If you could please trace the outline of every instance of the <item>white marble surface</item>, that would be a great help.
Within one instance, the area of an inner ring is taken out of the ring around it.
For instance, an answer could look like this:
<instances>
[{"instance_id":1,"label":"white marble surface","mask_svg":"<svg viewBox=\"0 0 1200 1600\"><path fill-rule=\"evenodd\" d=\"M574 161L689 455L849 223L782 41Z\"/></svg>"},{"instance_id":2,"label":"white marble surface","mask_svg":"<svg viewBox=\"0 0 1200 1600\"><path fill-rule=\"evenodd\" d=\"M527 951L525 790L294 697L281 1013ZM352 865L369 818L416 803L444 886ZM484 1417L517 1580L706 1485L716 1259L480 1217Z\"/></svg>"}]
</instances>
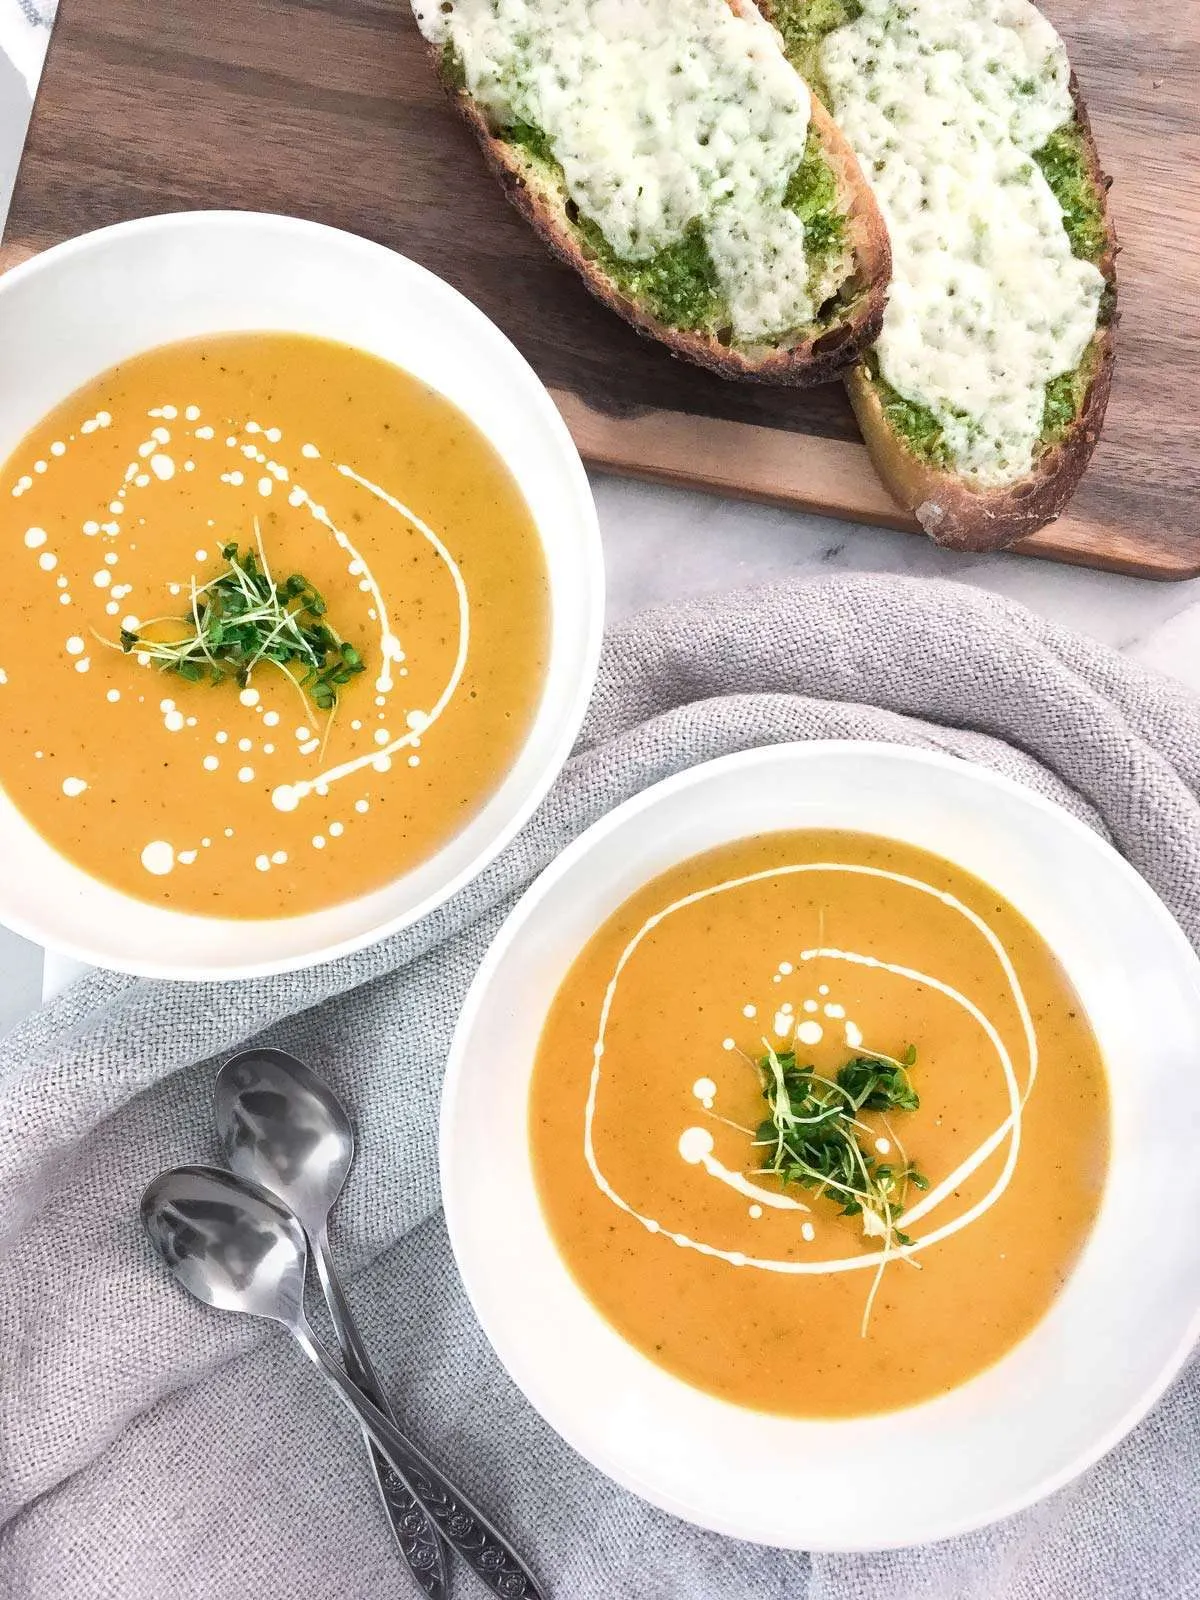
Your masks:
<instances>
[{"instance_id":1,"label":"white marble surface","mask_svg":"<svg viewBox=\"0 0 1200 1600\"><path fill-rule=\"evenodd\" d=\"M642 607L685 596L815 573L867 571L956 579L1001 593L1185 681L1200 694L1200 580L1185 584L1159 584L1010 556L966 558L941 551L917 537L599 475L594 480L607 556L610 620L617 620ZM42 979L41 952L0 928L0 1032L38 1003ZM55 964L47 975L50 989L59 987L70 972Z\"/></svg>"}]
</instances>

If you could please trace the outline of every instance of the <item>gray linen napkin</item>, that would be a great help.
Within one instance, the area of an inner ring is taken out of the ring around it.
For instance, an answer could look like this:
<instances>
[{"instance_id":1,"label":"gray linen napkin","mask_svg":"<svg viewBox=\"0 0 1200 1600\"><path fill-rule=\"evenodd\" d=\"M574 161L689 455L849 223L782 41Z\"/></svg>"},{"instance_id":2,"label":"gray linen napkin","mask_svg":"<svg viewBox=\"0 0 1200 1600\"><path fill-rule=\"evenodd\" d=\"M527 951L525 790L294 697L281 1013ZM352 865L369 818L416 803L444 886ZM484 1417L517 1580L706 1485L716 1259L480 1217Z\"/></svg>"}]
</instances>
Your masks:
<instances>
[{"instance_id":1,"label":"gray linen napkin","mask_svg":"<svg viewBox=\"0 0 1200 1600\"><path fill-rule=\"evenodd\" d=\"M1082 1480L1041 1507L973 1537L879 1557L813 1557L769 1551L691 1530L607 1483L562 1445L515 1391L488 1350L461 1292L437 1210L435 1123L442 1064L460 1001L483 951L518 892L585 826L628 795L677 770L735 749L792 739L867 737L952 752L1017 778L1106 833L1157 889L1195 943L1200 941L1200 706L1184 690L1008 602L952 585L851 577L790 585L657 611L612 632L586 727L572 761L526 832L478 882L424 922L374 949L303 975L194 987L92 974L0 1045L0 1592L24 1600L359 1600L408 1591L381 1517L356 1431L281 1332L199 1308L168 1281L143 1242L135 1213L142 1184L166 1163L216 1158L208 1101L218 1058L253 1037L290 1047L326 1073L354 1110L362 1152L336 1217L335 1236L370 1348L408 1426L525 1545L556 1600L1090 1600L1186 1600L1200 1595L1198 1363L1131 1437ZM903 1462L881 1463L884 1481L903 1486Z\"/></svg>"}]
</instances>

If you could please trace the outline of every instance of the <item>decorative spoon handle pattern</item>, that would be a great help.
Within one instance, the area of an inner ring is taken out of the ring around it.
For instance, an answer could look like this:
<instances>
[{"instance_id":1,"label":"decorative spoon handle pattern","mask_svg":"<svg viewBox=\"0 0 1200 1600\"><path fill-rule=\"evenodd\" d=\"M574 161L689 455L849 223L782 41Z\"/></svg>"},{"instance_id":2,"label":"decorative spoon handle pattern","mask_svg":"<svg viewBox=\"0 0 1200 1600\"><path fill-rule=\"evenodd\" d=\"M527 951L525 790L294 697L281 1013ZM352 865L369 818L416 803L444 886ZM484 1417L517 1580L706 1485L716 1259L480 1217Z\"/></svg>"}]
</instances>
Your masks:
<instances>
[{"instance_id":1,"label":"decorative spoon handle pattern","mask_svg":"<svg viewBox=\"0 0 1200 1600\"><path fill-rule=\"evenodd\" d=\"M527 1569L470 1503L457 1496L448 1483L433 1470L423 1471L414 1460L406 1463L406 1472L422 1502L445 1538L493 1593L505 1600L540 1600L540 1593Z\"/></svg>"},{"instance_id":2,"label":"decorative spoon handle pattern","mask_svg":"<svg viewBox=\"0 0 1200 1600\"><path fill-rule=\"evenodd\" d=\"M420 1590L431 1600L445 1600L449 1593L444 1552L432 1522L406 1482L395 1471L372 1443L370 1454L381 1498L397 1544Z\"/></svg>"},{"instance_id":3,"label":"decorative spoon handle pattern","mask_svg":"<svg viewBox=\"0 0 1200 1600\"><path fill-rule=\"evenodd\" d=\"M412 1485L392 1466L367 1434L368 1449L380 1496L398 1546L423 1594L430 1600L447 1600L449 1589L446 1554L433 1521L413 1491ZM318 1275L335 1328L347 1372L354 1383L381 1412L394 1422L393 1413L363 1344L335 1270L324 1229L312 1241Z\"/></svg>"},{"instance_id":4,"label":"decorative spoon handle pattern","mask_svg":"<svg viewBox=\"0 0 1200 1600\"><path fill-rule=\"evenodd\" d=\"M347 1378L306 1325L290 1324L295 1338L397 1471L402 1473L445 1539L457 1551L488 1588L503 1600L543 1600L542 1592L525 1564L467 1497L461 1494L363 1393Z\"/></svg>"}]
</instances>

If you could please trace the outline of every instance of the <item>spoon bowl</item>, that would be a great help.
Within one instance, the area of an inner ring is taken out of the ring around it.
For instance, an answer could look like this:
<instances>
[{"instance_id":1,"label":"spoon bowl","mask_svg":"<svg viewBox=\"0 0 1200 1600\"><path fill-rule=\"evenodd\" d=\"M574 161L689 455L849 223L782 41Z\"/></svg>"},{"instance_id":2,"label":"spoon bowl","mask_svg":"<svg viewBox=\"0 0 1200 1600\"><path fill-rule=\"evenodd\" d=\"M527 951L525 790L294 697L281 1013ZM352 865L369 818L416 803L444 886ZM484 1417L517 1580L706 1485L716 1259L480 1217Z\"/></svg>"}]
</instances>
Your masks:
<instances>
[{"instance_id":1,"label":"spoon bowl","mask_svg":"<svg viewBox=\"0 0 1200 1600\"><path fill-rule=\"evenodd\" d=\"M186 1165L161 1174L149 1184L141 1200L141 1217L152 1244L179 1282L198 1300L222 1310L245 1313L294 1326L303 1321L303 1294L308 1250L303 1230L293 1215L264 1189L219 1170Z\"/></svg>"},{"instance_id":2,"label":"spoon bowl","mask_svg":"<svg viewBox=\"0 0 1200 1600\"><path fill-rule=\"evenodd\" d=\"M349 1116L333 1091L305 1064L287 1051L262 1047L235 1054L219 1071L214 1088L214 1116L226 1159L237 1175L276 1194L298 1217L312 1243L312 1255L350 1379L383 1413L394 1420L394 1415L359 1334L335 1269L327 1233L328 1216L344 1185L356 1148ZM379 1490L396 1539L422 1591L433 1600L443 1600L448 1592L447 1556L434 1526L421 1507L412 1485L373 1447L370 1454Z\"/></svg>"},{"instance_id":3,"label":"spoon bowl","mask_svg":"<svg viewBox=\"0 0 1200 1600\"><path fill-rule=\"evenodd\" d=\"M278 1049L264 1048L240 1052L222 1066L213 1089L215 1118L225 1154L235 1173L281 1197L314 1237L323 1232L327 1218L344 1184L355 1154L354 1132L343 1106L326 1084L294 1055Z\"/></svg>"}]
</instances>

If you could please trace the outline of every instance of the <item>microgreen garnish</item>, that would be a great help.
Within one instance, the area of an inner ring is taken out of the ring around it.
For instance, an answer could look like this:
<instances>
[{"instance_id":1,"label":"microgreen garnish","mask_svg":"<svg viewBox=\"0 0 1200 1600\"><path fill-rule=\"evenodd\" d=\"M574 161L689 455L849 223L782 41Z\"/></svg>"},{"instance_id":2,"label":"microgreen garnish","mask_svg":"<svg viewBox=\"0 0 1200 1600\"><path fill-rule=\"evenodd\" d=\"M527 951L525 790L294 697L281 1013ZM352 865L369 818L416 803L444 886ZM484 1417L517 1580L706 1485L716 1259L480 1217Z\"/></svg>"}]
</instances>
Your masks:
<instances>
[{"instance_id":1,"label":"microgreen garnish","mask_svg":"<svg viewBox=\"0 0 1200 1600\"><path fill-rule=\"evenodd\" d=\"M862 1139L875 1140L875 1130L860 1120L860 1112L883 1113L917 1110L920 1102L907 1071L916 1061L916 1049L909 1045L899 1060L880 1054L858 1054L838 1070L835 1079L824 1078L799 1061L794 1050L776 1052L770 1045L758 1065L770 1114L757 1131L755 1144L766 1149L762 1170L834 1200L843 1216L861 1216L864 1234L881 1242L884 1265L890 1253L913 1242L896 1224L907 1203L909 1188L928 1189L928 1181L898 1147L900 1163L884 1162ZM864 1333L874 1295L874 1287L863 1320Z\"/></svg>"},{"instance_id":2,"label":"microgreen garnish","mask_svg":"<svg viewBox=\"0 0 1200 1600\"><path fill-rule=\"evenodd\" d=\"M157 618L135 631L121 629L120 648L149 657L163 670L189 681L219 684L230 679L245 688L259 663L272 663L288 674L320 710L333 711L341 688L365 668L362 656L354 646L343 640L326 619L326 600L309 580L296 572L277 584L267 564L260 537L258 550L240 551L236 541L222 545L219 552L229 569L201 586L192 582L190 614L184 618ZM148 638L145 628L169 625L187 630L181 636L168 640Z\"/></svg>"}]
</instances>

